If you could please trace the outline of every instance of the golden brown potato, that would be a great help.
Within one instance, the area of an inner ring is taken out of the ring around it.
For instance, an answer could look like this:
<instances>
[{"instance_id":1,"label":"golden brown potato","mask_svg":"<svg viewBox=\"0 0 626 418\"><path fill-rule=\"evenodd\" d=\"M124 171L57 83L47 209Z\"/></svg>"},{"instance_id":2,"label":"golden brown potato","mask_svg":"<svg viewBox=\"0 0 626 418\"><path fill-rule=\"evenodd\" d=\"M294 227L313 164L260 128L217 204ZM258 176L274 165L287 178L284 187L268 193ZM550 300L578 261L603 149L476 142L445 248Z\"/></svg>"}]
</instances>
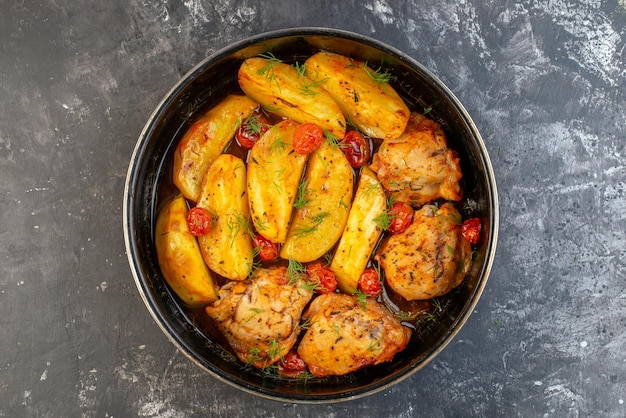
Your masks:
<instances>
[{"instance_id":1,"label":"golden brown potato","mask_svg":"<svg viewBox=\"0 0 626 418\"><path fill-rule=\"evenodd\" d=\"M413 222L406 231L389 237L382 245L377 255L377 259L385 273L385 282L394 291L407 300L420 300L429 299L446 294L462 282L471 264L471 246L463 237L461 231L461 216L452 203L445 203L440 207L426 205L414 213Z\"/></svg>"},{"instance_id":2,"label":"golden brown potato","mask_svg":"<svg viewBox=\"0 0 626 418\"><path fill-rule=\"evenodd\" d=\"M352 294L356 292L359 279L366 267L375 245L382 233L382 229L377 219L385 213L387 205L384 191L374 172L367 167L363 167L358 187L348 217L347 223L339 242L330 267L335 274L340 288L344 293Z\"/></svg>"},{"instance_id":3,"label":"golden brown potato","mask_svg":"<svg viewBox=\"0 0 626 418\"><path fill-rule=\"evenodd\" d=\"M326 91L317 86L318 82L298 72L294 67L273 58L254 57L244 61L239 70L238 77L239 85L244 92L262 105L269 111L300 123L314 123L324 130L331 133L340 139L344 137L346 126L345 118L338 105Z\"/></svg>"},{"instance_id":4,"label":"golden brown potato","mask_svg":"<svg viewBox=\"0 0 626 418\"><path fill-rule=\"evenodd\" d=\"M229 95L221 102L212 108L191 126L186 132L175 150L173 168L173 181L175 185L187 199L196 202L200 194L201 183L204 176L211 164L223 151L244 119L251 115L259 105L251 99L242 95Z\"/></svg>"},{"instance_id":5,"label":"golden brown potato","mask_svg":"<svg viewBox=\"0 0 626 418\"><path fill-rule=\"evenodd\" d=\"M305 203L296 209L284 244L281 249L280 254L282 258L305 262L313 261L321 257L332 248L339 238L345 226L350 208L353 190L353 173L350 165L341 149L332 145L327 141L323 141L322 145L310 155L304 178L306 192L302 196Z\"/></svg>"},{"instance_id":6,"label":"golden brown potato","mask_svg":"<svg viewBox=\"0 0 626 418\"><path fill-rule=\"evenodd\" d=\"M257 231L272 242L281 243L285 241L295 199L307 156L294 152L292 142L293 135L299 124L289 120L285 120L274 126L257 141L250 152L248 160L247 188L251 219Z\"/></svg>"},{"instance_id":7,"label":"golden brown potato","mask_svg":"<svg viewBox=\"0 0 626 418\"><path fill-rule=\"evenodd\" d=\"M217 292L210 272L203 260L197 240L189 231L187 221L187 205L182 195L177 195L162 208L158 215L155 230L155 243L159 265L166 281L183 302L192 307L202 306L217 300Z\"/></svg>"},{"instance_id":8,"label":"golden brown potato","mask_svg":"<svg viewBox=\"0 0 626 418\"><path fill-rule=\"evenodd\" d=\"M216 220L208 234L197 237L204 260L211 270L231 280L243 280L249 276L253 262L253 249L249 216L248 200L246 192L246 170L244 162L237 157L229 154L221 154L210 167L203 181L201 194L196 206L206 209Z\"/></svg>"},{"instance_id":9,"label":"golden brown potato","mask_svg":"<svg viewBox=\"0 0 626 418\"><path fill-rule=\"evenodd\" d=\"M347 119L364 133L372 137L386 139L396 138L402 134L409 119L410 111L402 99L388 82L384 74L379 73L365 64L342 55L322 51L308 58L305 63L306 75L313 79L325 80L322 86L338 104Z\"/></svg>"}]
</instances>

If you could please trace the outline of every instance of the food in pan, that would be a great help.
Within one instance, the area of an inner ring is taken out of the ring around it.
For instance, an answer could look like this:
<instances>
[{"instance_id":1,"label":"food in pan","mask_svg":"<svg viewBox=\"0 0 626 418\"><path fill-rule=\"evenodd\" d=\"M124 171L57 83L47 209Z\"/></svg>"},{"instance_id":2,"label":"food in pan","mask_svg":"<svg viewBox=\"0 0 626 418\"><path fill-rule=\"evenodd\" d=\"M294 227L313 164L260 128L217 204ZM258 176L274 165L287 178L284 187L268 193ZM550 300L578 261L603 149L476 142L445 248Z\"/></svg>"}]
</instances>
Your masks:
<instances>
[{"instance_id":1,"label":"food in pan","mask_svg":"<svg viewBox=\"0 0 626 418\"><path fill-rule=\"evenodd\" d=\"M166 203L160 214L155 233L160 266L168 282L186 305L202 306L233 353L245 364L291 377L341 375L390 360L406 347L419 323L389 307L389 300L401 300L403 307L444 295L462 283L472 261L472 246L480 241L480 219L464 220L455 204L462 199L460 159L449 147L441 125L408 106L391 85L393 74L341 55L321 51L300 62L285 63L269 52L243 60L238 73L240 91L234 92L193 123L174 150L173 183L180 192L174 200L180 213L176 219L189 218L185 244L162 250L170 228L165 227L173 203ZM187 283L206 282L207 297L191 299Z\"/></svg>"},{"instance_id":2,"label":"food in pan","mask_svg":"<svg viewBox=\"0 0 626 418\"><path fill-rule=\"evenodd\" d=\"M388 73L375 71L362 62L338 54L322 51L305 60L305 74L313 80L323 80L322 86L338 104L347 119L360 131L369 136L384 139L392 139L398 137L404 130L408 121L410 112L404 101L388 83L394 77Z\"/></svg>"},{"instance_id":3,"label":"food in pan","mask_svg":"<svg viewBox=\"0 0 626 418\"><path fill-rule=\"evenodd\" d=\"M303 338L298 347L297 352L307 365L311 373L318 377L341 375L355 371L363 367L391 360L396 353L404 349L408 343L411 333L410 329L402 325L399 319L393 316L385 306L370 298L366 299L361 303L353 297L338 293L331 293L318 296L312 301L303 318L310 323Z\"/></svg>"},{"instance_id":4,"label":"food in pan","mask_svg":"<svg viewBox=\"0 0 626 418\"><path fill-rule=\"evenodd\" d=\"M385 273L386 284L394 291L408 301L429 299L444 295L461 283L471 263L471 245L463 236L461 230L461 216L451 203L446 202L439 207L429 204L424 206L414 213L412 222L405 231L392 235L383 242L376 257Z\"/></svg>"},{"instance_id":5,"label":"food in pan","mask_svg":"<svg viewBox=\"0 0 626 418\"><path fill-rule=\"evenodd\" d=\"M276 267L258 268L253 278L243 281L231 281L223 285L219 291L219 300L205 309L207 313L215 322L240 360L259 368L265 368L279 361L294 345L301 329L299 325L302 312L314 292L299 279L294 280L288 276L287 267Z\"/></svg>"},{"instance_id":6,"label":"food in pan","mask_svg":"<svg viewBox=\"0 0 626 418\"><path fill-rule=\"evenodd\" d=\"M212 275L203 260L199 245L188 224L188 208L185 199L179 194L168 202L166 206L161 209L155 227L155 246L162 273L167 282L184 302L190 306L201 306L216 300L217 294Z\"/></svg>"},{"instance_id":7,"label":"food in pan","mask_svg":"<svg viewBox=\"0 0 626 418\"><path fill-rule=\"evenodd\" d=\"M199 198L201 182L206 172L213 162L224 150L237 130L242 121L250 115L258 105L251 99L242 95L230 95L204 115L189 128L178 145L174 154L173 182L186 198L194 202Z\"/></svg>"},{"instance_id":8,"label":"food in pan","mask_svg":"<svg viewBox=\"0 0 626 418\"><path fill-rule=\"evenodd\" d=\"M413 113L405 130L399 137L384 140L374 158L371 166L386 189L396 201L406 201L417 207L429 202L439 199L454 201L460 200L462 196L459 182L462 176L459 159L456 152L447 147L445 133L437 123L421 114Z\"/></svg>"}]
</instances>

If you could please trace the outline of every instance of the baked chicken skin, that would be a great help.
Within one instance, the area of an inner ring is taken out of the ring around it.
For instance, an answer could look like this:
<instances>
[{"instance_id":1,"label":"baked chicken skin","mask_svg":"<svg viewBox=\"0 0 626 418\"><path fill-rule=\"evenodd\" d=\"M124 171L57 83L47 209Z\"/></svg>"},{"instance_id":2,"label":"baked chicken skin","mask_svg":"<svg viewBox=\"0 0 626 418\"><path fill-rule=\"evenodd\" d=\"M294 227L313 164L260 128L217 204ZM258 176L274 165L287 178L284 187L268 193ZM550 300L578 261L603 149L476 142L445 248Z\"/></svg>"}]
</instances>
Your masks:
<instances>
[{"instance_id":1,"label":"baked chicken skin","mask_svg":"<svg viewBox=\"0 0 626 418\"><path fill-rule=\"evenodd\" d=\"M315 298L303 316L308 323L308 328L299 345L297 352L307 365L311 373L319 377L347 374L366 366L373 365L392 360L395 354L404 349L408 343L411 333L410 329L404 326L384 306L373 299L369 298L360 303L355 297L337 293L322 294Z\"/></svg>"},{"instance_id":2,"label":"baked chicken skin","mask_svg":"<svg viewBox=\"0 0 626 418\"><path fill-rule=\"evenodd\" d=\"M268 367L277 361L291 350L301 329L299 325L302 312L313 295L312 290L303 284L302 280L290 280L287 275L287 267L263 268L256 270L254 277L243 281L231 281L222 286L218 293L218 300L205 308L206 312L215 322L240 360L261 369Z\"/></svg>"},{"instance_id":3,"label":"baked chicken skin","mask_svg":"<svg viewBox=\"0 0 626 418\"><path fill-rule=\"evenodd\" d=\"M382 245L375 257L384 271L386 284L395 292L409 301L429 299L446 294L462 282L471 264L471 245L461 234L461 216L452 203L445 203L438 208L434 205L426 205L414 213L414 217L410 226L403 232L389 237Z\"/></svg>"},{"instance_id":4,"label":"baked chicken skin","mask_svg":"<svg viewBox=\"0 0 626 418\"><path fill-rule=\"evenodd\" d=\"M411 203L415 207L440 199L451 201L458 201L463 197L459 182L462 177L460 162L456 151L448 148L445 133L437 123L421 114L412 113L404 133L397 138L385 140L373 157L371 167L377 174L385 189L391 193L395 201L403 201Z\"/></svg>"}]
</instances>

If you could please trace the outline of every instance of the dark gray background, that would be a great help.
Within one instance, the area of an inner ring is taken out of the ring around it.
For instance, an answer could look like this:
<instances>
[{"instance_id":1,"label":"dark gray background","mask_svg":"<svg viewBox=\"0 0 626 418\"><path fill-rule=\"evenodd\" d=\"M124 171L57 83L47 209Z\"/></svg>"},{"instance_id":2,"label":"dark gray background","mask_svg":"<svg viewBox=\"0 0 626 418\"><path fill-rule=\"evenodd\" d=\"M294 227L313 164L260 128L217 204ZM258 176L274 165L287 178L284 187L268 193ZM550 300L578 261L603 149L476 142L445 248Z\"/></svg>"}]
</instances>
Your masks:
<instances>
[{"instance_id":1,"label":"dark gray background","mask_svg":"<svg viewBox=\"0 0 626 418\"><path fill-rule=\"evenodd\" d=\"M259 416L288 417L347 416L370 417L545 416L549 417L626 416L626 69L626 5L623 0L601 1L366 0L318 1L199 0L3 1L0 27L0 417L116 417ZM454 341L423 370L393 388L361 400L331 405L304 406L278 403L243 393L200 371L172 345L153 322L139 296L128 267L122 233L123 186L130 155L140 131L158 101L183 74L216 49L258 32L296 26L325 26L349 30L377 38L413 56L440 77L462 101L480 129L492 159L499 188L501 208L500 242L491 277L473 315Z\"/></svg>"}]
</instances>

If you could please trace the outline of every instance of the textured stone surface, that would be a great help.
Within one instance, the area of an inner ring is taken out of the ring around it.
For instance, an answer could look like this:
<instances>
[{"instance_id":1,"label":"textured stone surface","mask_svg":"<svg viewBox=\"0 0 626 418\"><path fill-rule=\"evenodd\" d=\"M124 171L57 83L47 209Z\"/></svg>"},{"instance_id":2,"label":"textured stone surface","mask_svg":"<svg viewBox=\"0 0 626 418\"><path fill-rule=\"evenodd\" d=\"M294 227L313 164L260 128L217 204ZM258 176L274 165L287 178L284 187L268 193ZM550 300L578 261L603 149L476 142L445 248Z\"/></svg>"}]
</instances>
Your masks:
<instances>
[{"instance_id":1,"label":"textured stone surface","mask_svg":"<svg viewBox=\"0 0 626 418\"><path fill-rule=\"evenodd\" d=\"M528 1L437 0L396 2L389 0L308 1L195 0L25 1L4 3L0 23L0 416L169 417L206 416L316 417L320 416L399 417L420 416L626 416L626 89L626 5L623 0L595 1L536 0ZM490 153L499 185L502 223L498 251L490 281L470 320L452 343L423 370L389 390L358 401L314 406L283 404L245 394L205 374L175 349L153 322L138 295L127 264L122 235L121 206L126 169L134 143L156 103L182 75L205 56L231 42L259 32L295 26L329 26L370 35L413 56L440 77L462 101L478 125Z\"/></svg>"}]
</instances>

